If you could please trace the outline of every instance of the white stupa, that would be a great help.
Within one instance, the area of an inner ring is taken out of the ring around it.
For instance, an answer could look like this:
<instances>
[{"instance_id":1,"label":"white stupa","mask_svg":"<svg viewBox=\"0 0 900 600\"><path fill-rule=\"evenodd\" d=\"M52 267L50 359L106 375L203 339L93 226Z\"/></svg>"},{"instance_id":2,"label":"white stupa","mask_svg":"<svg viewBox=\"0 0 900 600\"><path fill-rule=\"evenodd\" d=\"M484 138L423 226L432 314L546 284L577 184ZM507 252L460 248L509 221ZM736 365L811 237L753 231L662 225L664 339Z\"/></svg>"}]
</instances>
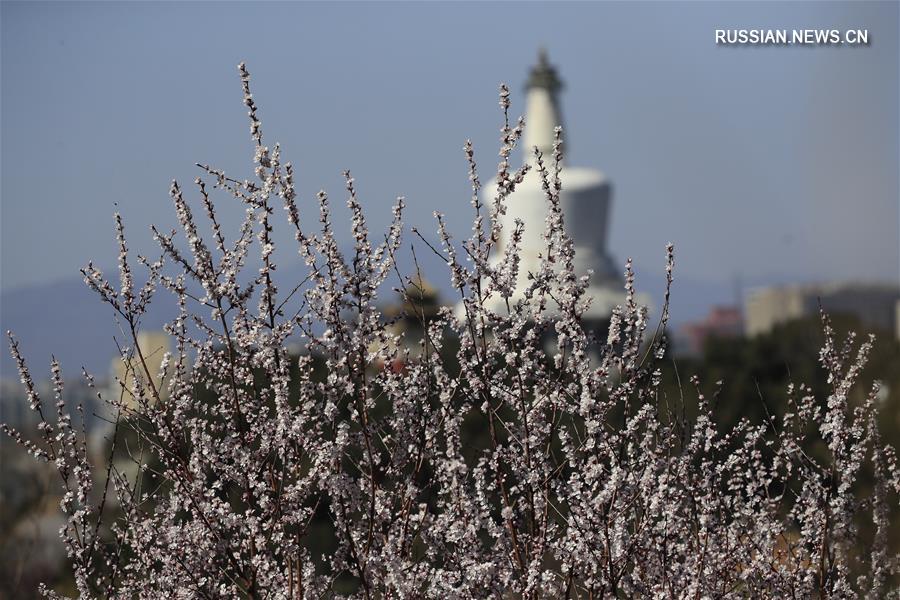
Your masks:
<instances>
[{"instance_id":1,"label":"white stupa","mask_svg":"<svg viewBox=\"0 0 900 600\"><path fill-rule=\"evenodd\" d=\"M591 269L590 287L587 293L592 301L584 317L587 321L601 323L608 320L613 308L625 302L622 270L608 253L607 246L612 185L602 172L595 169L570 166L564 154L563 166L560 175L562 186L560 197L566 230L575 245L577 275L585 275ZM517 219L521 219L524 225L519 276L513 301L518 300L528 285L528 273L539 271L539 254L545 251L544 233L548 204L537 169L532 168L507 201L507 211L503 218L501 245L495 257L499 260ZM540 148L546 168L552 171L555 128L563 125L557 96L562 86L554 68L548 62L546 53L542 50L526 84L526 110L523 146L526 160L534 163L534 147ZM485 186L485 203L490 206L492 195L496 189L496 180ZM488 308L503 312L503 301L498 297L488 299ZM565 140L570 131L563 130Z\"/></svg>"}]
</instances>

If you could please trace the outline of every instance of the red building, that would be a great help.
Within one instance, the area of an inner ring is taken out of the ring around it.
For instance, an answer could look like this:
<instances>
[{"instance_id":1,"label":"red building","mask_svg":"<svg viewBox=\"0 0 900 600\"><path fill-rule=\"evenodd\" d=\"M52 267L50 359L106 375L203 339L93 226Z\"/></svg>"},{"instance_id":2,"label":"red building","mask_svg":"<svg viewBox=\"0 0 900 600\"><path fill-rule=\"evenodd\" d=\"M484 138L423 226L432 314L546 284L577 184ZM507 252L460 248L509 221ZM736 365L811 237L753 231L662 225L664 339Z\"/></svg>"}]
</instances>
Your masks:
<instances>
[{"instance_id":1,"label":"red building","mask_svg":"<svg viewBox=\"0 0 900 600\"><path fill-rule=\"evenodd\" d=\"M701 353L707 340L711 338L730 338L743 336L743 316L739 307L731 306L714 306L706 317L701 320L685 324L681 327L679 350L684 354L697 355Z\"/></svg>"}]
</instances>

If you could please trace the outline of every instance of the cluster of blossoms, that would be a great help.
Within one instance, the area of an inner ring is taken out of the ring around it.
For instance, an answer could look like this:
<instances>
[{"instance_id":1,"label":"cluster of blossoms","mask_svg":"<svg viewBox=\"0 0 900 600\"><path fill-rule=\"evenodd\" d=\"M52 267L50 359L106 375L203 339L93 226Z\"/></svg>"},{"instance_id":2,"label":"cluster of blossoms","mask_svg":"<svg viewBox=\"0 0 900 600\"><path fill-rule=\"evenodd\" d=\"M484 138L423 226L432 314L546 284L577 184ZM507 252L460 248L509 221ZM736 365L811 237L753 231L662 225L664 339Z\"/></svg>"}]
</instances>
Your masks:
<instances>
[{"instance_id":1,"label":"cluster of blossoms","mask_svg":"<svg viewBox=\"0 0 900 600\"><path fill-rule=\"evenodd\" d=\"M234 241L226 241L204 179L195 181L212 236L206 240L178 183L170 189L186 244L154 228L163 256L155 262L140 258L150 275L136 291L122 221L116 215L120 284L117 290L93 265L84 270L85 280L113 309L132 342L121 354L129 373L108 403L116 425L104 483L96 486L83 438L64 411L62 379L54 362L57 420L50 425L14 339L11 345L33 408L40 414L42 443L36 444L5 428L39 458L56 462L65 487L66 543L80 598L598 598L619 597L720 598L897 597L898 558L888 549L889 511L900 490L898 455L878 438L874 389L861 407L847 399L871 344L838 346L826 318L822 360L833 390L824 404L800 387L789 390L790 411L779 424L743 422L722 432L695 379L700 412L689 421L660 390L669 294L658 326L648 334L648 310L637 304L630 262L626 274L626 301L614 311L604 339L583 325L588 280L575 274L573 245L565 232L560 201L561 133L551 161L534 152L549 208L539 271L529 274L529 287L514 300L523 225L518 221L505 248L498 248L504 204L530 167L511 170L508 157L521 138L524 122L509 125L509 90L500 88L504 118L496 195L486 216L472 146L466 143L476 218L471 238L457 248L438 214L439 244L418 238L445 261L462 309L407 316L422 323L415 340L391 327L377 306L379 291L395 272L408 299L415 299L417 282L397 274L403 199L381 244L372 244L350 173L345 174L354 243L350 254L339 250L326 193L319 193L313 228L298 203L292 166L282 162L280 147L266 148L244 65L239 66L253 139L255 180L242 182L201 164L213 188L242 202L247 213ZM176 345L154 370L138 340L141 319L158 289L176 295L180 312L166 328ZM284 209L308 276L285 292L276 286L273 222L278 204ZM869 519L876 534L863 555L860 550L860 518ZM872 492L858 498L860 473L872 470ZM498 313L486 307L492 294L507 300ZM123 469L112 457L123 452L135 468ZM667 283L672 282L673 248L667 247ZM324 522L328 543L315 531Z\"/></svg>"}]
</instances>

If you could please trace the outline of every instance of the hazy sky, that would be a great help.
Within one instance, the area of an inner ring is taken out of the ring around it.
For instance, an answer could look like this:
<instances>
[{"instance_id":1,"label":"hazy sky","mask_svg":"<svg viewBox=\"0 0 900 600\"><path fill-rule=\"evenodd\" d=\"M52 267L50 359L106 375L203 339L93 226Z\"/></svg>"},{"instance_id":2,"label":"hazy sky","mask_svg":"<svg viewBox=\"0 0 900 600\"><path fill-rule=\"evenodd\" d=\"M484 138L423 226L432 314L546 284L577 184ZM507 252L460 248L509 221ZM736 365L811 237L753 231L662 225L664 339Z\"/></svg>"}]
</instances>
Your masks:
<instances>
[{"instance_id":1,"label":"hazy sky","mask_svg":"<svg viewBox=\"0 0 900 600\"><path fill-rule=\"evenodd\" d=\"M302 197L310 201L320 187L329 190L337 206L344 197L340 171L351 168L374 228L387 224L390 204L399 193L408 197L408 223L430 231L434 209L447 212L455 232L467 234L470 216L463 142L472 137L485 181L495 169L499 120L495 91L502 80L512 85L514 112L523 109L522 86L539 46L546 46L567 87L562 97L570 164L601 168L615 183L610 247L619 260L630 255L643 268L661 269L664 242L676 242L679 273L707 281L875 279L897 281L900 276L898 164L898 3L497 3L65 3L2 3L2 290L73 276L89 260L114 266L115 247L111 215L117 202L136 251L150 251L149 223L169 226L175 221L167 192L172 177L188 183L198 174L194 162L212 162L239 178L250 177L252 149L235 66L247 61L268 142L278 140L297 167ZM868 28L871 42L868 47L724 47L714 45L715 28ZM237 211L225 223L237 224Z\"/></svg>"}]
</instances>

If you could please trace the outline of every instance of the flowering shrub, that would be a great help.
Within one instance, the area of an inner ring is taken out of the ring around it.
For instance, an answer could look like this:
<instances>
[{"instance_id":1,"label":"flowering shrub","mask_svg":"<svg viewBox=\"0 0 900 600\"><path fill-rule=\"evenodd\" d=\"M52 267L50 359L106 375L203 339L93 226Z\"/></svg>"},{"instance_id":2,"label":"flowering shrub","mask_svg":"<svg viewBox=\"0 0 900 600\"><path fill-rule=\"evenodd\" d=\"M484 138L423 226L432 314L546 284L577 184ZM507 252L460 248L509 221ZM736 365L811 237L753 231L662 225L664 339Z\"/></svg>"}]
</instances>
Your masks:
<instances>
[{"instance_id":1,"label":"flowering shrub","mask_svg":"<svg viewBox=\"0 0 900 600\"><path fill-rule=\"evenodd\" d=\"M295 191L294 171L277 146L266 147L244 65L239 66L255 150L255 180L239 181L210 166L202 167L212 187L243 203L247 216L232 242L221 229L206 180L195 182L212 235L205 237L179 184L172 183L171 194L187 249L171 234L152 229L163 253L159 261L140 260L148 272L145 285L136 285L121 218L114 217L120 250L118 287L89 263L84 280L114 309L132 344L121 352L129 373L108 403L117 425L112 447L135 465L124 470L111 458L97 487L84 439L65 410L59 364L52 365L57 417L52 425L13 337L10 344L32 407L40 415L41 444L3 427L38 458L54 462L63 481L66 525L62 531L80 598L319 598L886 597L899 565L887 544L889 510L900 489L896 450L879 441L874 388L863 406L848 406L848 396L872 342L838 344L824 316L826 343L820 355L833 389L824 403L799 386L788 390L790 409L782 423L741 421L732 431L717 431L711 404L698 390L700 413L690 420L659 392L669 292L659 325L649 336L647 308L637 305L630 263L626 272L626 302L615 310L603 339L583 323L588 278L576 276L559 200L561 133L551 161L534 152L549 208L540 267L521 300L513 298L523 224L518 222L507 247L498 248L503 206L530 166L514 170L508 163L525 123L509 124L509 90L500 87L504 118L496 193L490 210L482 205L473 148L467 143L475 221L471 238L456 247L437 213L440 243L419 242L445 260L462 308L419 317L422 335L411 338L388 326L377 305L379 291L394 274L401 237L402 198L383 242L373 244L349 173L345 174L355 246L347 257L338 249L326 193L318 193L318 225L312 227ZM140 321L158 289L176 295L181 310L166 329L176 344L156 372L138 341ZM308 276L286 292L276 286L273 229L277 204L283 207ZM860 518L873 522L875 538L860 552ZM872 470L873 492L857 497L863 469ZM414 301L418 279L400 279L403 295ZM488 296L506 299L505 312L485 308ZM674 249L668 246L666 273L671 285ZM289 340L301 342L300 356L287 351ZM328 543L311 532L324 522Z\"/></svg>"}]
</instances>

